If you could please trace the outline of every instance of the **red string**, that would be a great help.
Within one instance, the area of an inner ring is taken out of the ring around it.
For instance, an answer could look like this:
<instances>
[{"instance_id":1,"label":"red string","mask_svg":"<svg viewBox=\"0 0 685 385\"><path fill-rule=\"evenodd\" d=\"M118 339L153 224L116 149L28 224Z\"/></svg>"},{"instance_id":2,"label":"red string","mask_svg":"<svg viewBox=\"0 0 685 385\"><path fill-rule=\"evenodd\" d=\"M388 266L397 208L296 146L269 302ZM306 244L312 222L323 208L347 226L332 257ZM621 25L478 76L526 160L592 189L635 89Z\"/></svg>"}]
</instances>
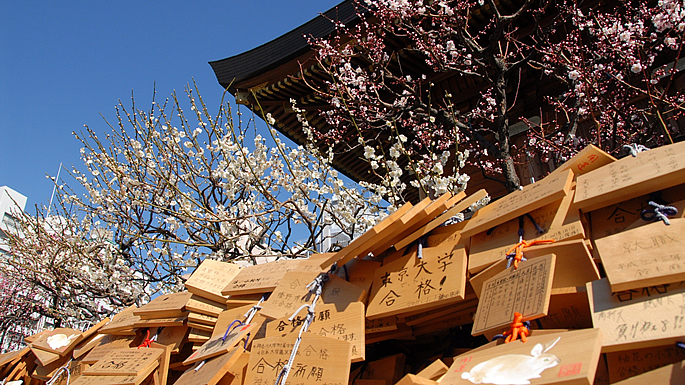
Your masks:
<instances>
[{"instance_id":1,"label":"red string","mask_svg":"<svg viewBox=\"0 0 685 385\"><path fill-rule=\"evenodd\" d=\"M138 346L138 349L142 347L147 347L147 348L151 347L151 343L154 341L150 339L150 333L149 328L146 332L146 337L144 341Z\"/></svg>"}]
</instances>

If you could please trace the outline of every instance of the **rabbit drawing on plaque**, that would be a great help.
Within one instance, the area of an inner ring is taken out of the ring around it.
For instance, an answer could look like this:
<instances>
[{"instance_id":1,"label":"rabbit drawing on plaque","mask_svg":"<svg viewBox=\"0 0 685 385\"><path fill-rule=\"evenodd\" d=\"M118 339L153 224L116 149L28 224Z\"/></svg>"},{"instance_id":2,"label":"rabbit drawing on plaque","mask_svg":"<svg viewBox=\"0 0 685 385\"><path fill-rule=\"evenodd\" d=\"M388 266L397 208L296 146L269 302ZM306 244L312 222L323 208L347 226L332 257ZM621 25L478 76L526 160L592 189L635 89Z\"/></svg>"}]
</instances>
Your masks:
<instances>
[{"instance_id":1,"label":"rabbit drawing on plaque","mask_svg":"<svg viewBox=\"0 0 685 385\"><path fill-rule=\"evenodd\" d=\"M562 338L560 337L544 345L540 344L536 344L533 348L530 356L519 354L509 354L496 357L476 365L468 372L463 373L461 377L470 381L475 384L517 385L530 384L530 379L539 378L541 373L546 369L556 366L561 360L555 355L547 352Z\"/></svg>"}]
</instances>

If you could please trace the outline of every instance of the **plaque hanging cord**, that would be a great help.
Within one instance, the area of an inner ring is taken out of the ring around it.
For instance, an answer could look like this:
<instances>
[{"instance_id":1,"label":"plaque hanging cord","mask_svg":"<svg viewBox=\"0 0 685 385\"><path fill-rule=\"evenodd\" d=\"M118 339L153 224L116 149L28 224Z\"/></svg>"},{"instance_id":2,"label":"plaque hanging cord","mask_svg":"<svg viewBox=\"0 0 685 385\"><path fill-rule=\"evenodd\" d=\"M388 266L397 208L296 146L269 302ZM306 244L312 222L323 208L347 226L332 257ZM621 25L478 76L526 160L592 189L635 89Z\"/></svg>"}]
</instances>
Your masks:
<instances>
[{"instance_id":1,"label":"plaque hanging cord","mask_svg":"<svg viewBox=\"0 0 685 385\"><path fill-rule=\"evenodd\" d=\"M649 148L643 145L635 143L631 144L629 144L623 145L623 148L627 150L633 157L637 157L637 153L643 152L649 150Z\"/></svg>"},{"instance_id":2,"label":"plaque hanging cord","mask_svg":"<svg viewBox=\"0 0 685 385\"><path fill-rule=\"evenodd\" d=\"M61 373L65 372L67 377L66 380L66 385L69 385L70 381L70 377L69 366L73 360L73 358L72 358L63 366L58 369L50 380L46 382L46 385L52 385L56 383L59 378Z\"/></svg>"},{"instance_id":3,"label":"plaque hanging cord","mask_svg":"<svg viewBox=\"0 0 685 385\"><path fill-rule=\"evenodd\" d=\"M148 328L146 331L146 337L142 343L138 346L138 349L142 347L147 347L147 348L151 347L151 343L157 341L160 334L164 327L159 327L156 332L154 336L150 339L150 332Z\"/></svg>"},{"instance_id":4,"label":"plaque hanging cord","mask_svg":"<svg viewBox=\"0 0 685 385\"><path fill-rule=\"evenodd\" d=\"M268 296L268 294L266 293L262 295L262 296L258 303L251 308L244 316L246 318L244 322L245 324L249 324L252 320L258 311L262 309L261 304L265 301Z\"/></svg>"},{"instance_id":5,"label":"plaque hanging cord","mask_svg":"<svg viewBox=\"0 0 685 385\"><path fill-rule=\"evenodd\" d=\"M225 341L228 335L231 331L237 327L243 326L249 324L252 320L258 311L262 308L261 305L266 299L269 295L266 293L262 295L262 296L258 303L251 308L244 316L246 321L241 321L237 319L231 322L222 338L222 341ZM205 363L206 360L202 360L194 369L194 371L199 371ZM244 350L246 350L250 336L250 333L247 333L244 344Z\"/></svg>"},{"instance_id":6,"label":"plaque hanging cord","mask_svg":"<svg viewBox=\"0 0 685 385\"><path fill-rule=\"evenodd\" d=\"M328 274L333 272L336 269L334 264L329 272L330 273L321 273L310 283L306 287L310 293L314 294L314 298L311 304L304 304L294 312L288 320L292 321L294 318L302 309L307 308L307 314L294 345L289 359L280 371L276 380L275 385L285 385L290 371L300 345L303 333L307 331L315 316L315 307L318 300L322 296L323 287L329 279Z\"/></svg>"},{"instance_id":7,"label":"plaque hanging cord","mask_svg":"<svg viewBox=\"0 0 685 385\"><path fill-rule=\"evenodd\" d=\"M523 249L538 244L546 244L556 242L552 239L527 241L523 239L524 233L524 218L527 217L535 227L538 233L541 234L545 231L538 225L530 214L526 214L519 217L519 227L518 231L519 239L518 243L506 252L506 259L508 260L507 267L508 269L513 263L514 269L517 269L520 262L526 260L523 254Z\"/></svg>"},{"instance_id":8,"label":"plaque hanging cord","mask_svg":"<svg viewBox=\"0 0 685 385\"><path fill-rule=\"evenodd\" d=\"M648 203L651 207L646 209L641 212L641 219L648 221L663 221L666 225L670 225L669 216L673 216L678 214L678 209L673 206L659 204L653 201L649 201Z\"/></svg>"},{"instance_id":9,"label":"plaque hanging cord","mask_svg":"<svg viewBox=\"0 0 685 385\"><path fill-rule=\"evenodd\" d=\"M523 343L527 342L527 337L530 332L530 322L528 321L522 322L523 316L518 312L514 312L514 319L510 326L510 329L503 333L494 336L493 340L500 338L505 338L505 344L516 340L520 338Z\"/></svg>"},{"instance_id":10,"label":"plaque hanging cord","mask_svg":"<svg viewBox=\"0 0 685 385\"><path fill-rule=\"evenodd\" d=\"M425 246L426 248L428 236L423 236L419 238L417 244L417 255L418 259L422 259L423 257L423 253L422 255L423 249Z\"/></svg>"}]
</instances>

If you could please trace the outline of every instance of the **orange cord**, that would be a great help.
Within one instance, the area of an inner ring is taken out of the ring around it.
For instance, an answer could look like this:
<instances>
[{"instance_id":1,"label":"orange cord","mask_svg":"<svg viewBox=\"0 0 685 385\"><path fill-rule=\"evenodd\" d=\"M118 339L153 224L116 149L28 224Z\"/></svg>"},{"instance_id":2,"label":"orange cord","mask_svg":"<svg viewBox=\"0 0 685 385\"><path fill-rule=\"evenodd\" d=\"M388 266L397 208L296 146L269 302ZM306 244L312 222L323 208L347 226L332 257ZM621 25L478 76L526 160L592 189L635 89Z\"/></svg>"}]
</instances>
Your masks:
<instances>
[{"instance_id":1,"label":"orange cord","mask_svg":"<svg viewBox=\"0 0 685 385\"><path fill-rule=\"evenodd\" d=\"M514 341L520 338L523 343L527 342L527 337L530 332L528 328L524 324L522 321L522 315L518 312L514 312L514 319L509 330L503 333L503 336L506 337L505 343L510 343L508 342Z\"/></svg>"},{"instance_id":2,"label":"orange cord","mask_svg":"<svg viewBox=\"0 0 685 385\"><path fill-rule=\"evenodd\" d=\"M534 240L529 242L524 240L522 240L506 252L507 256L514 254L513 259L513 263L514 269L518 269L518 265L521 261L523 257L523 249L534 245L541 244L553 243L556 241L552 239L547 239L545 240Z\"/></svg>"}]
</instances>

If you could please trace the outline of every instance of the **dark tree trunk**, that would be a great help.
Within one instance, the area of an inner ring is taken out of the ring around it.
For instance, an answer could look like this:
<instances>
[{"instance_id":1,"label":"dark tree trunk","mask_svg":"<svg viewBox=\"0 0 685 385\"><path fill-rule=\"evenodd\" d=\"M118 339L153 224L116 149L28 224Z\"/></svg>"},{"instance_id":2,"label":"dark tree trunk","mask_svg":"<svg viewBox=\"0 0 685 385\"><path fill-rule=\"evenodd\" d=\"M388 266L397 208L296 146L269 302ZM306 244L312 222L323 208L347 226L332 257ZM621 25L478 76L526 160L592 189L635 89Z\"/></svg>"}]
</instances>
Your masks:
<instances>
[{"instance_id":1,"label":"dark tree trunk","mask_svg":"<svg viewBox=\"0 0 685 385\"><path fill-rule=\"evenodd\" d=\"M495 121L498 138L497 143L498 152L497 157L500 162L505 186L508 192L512 192L518 190L520 186L520 180L515 169L514 162L511 152L511 146L507 111L508 107L506 91L507 86L503 64L500 59L495 59L496 77L494 84L494 88L496 105L496 114Z\"/></svg>"}]
</instances>

